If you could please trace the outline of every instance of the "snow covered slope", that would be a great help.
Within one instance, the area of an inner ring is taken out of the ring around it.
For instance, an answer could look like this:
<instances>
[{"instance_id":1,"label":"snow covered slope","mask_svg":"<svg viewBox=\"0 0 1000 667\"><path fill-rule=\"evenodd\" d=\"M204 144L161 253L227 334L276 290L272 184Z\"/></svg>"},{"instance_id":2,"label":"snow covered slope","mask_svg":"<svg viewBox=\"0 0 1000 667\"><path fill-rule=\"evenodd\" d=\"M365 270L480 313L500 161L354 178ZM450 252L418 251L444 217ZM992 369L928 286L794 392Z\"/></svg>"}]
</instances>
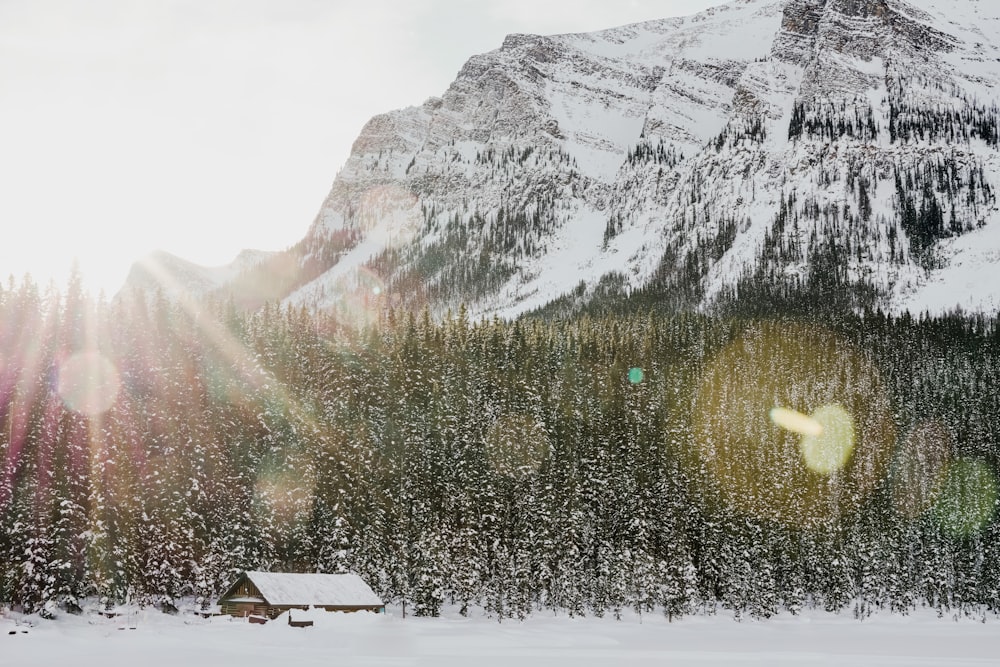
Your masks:
<instances>
[{"instance_id":1,"label":"snow covered slope","mask_svg":"<svg viewBox=\"0 0 1000 667\"><path fill-rule=\"evenodd\" d=\"M782 22L780 3L740 2L690 18L664 20L588 34L554 36L510 35L499 50L471 58L442 98L375 118L364 128L306 240L322 247L324 235L353 228L391 251L368 265L390 289L440 307L471 303L477 312L510 315L539 306L584 282L592 284L608 273L625 273L630 286L646 282L673 236L671 202L680 183L692 177L684 156L697 156L733 116L736 89L749 64L766 57ZM373 257L371 245L362 241L325 274L292 295L289 301L323 308L335 306L342 294L329 285Z\"/></svg>"},{"instance_id":2,"label":"snow covered slope","mask_svg":"<svg viewBox=\"0 0 1000 667\"><path fill-rule=\"evenodd\" d=\"M442 97L375 117L364 127L306 237L292 251L302 268L284 302L346 313L393 305L443 310L467 303L474 316L515 316L568 294L579 304L599 294L646 294L669 309L711 309L741 301L821 301L836 294L847 306L939 311L954 308L996 310L1000 302L1000 280L990 279L1000 253L1000 226L995 195L1000 172L997 99L1000 76L1000 7L980 0L740 0L691 16L636 24L592 33L550 36L510 35L499 49L471 58Z\"/></svg>"}]
</instances>

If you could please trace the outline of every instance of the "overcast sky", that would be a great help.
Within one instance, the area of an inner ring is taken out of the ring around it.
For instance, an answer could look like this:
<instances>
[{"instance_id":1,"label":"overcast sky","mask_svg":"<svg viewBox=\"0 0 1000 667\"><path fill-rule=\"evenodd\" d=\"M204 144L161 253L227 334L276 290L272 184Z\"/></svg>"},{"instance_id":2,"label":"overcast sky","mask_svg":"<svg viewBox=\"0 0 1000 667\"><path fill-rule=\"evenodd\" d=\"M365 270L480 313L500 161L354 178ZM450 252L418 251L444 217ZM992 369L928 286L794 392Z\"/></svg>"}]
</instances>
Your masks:
<instances>
[{"instance_id":1,"label":"overcast sky","mask_svg":"<svg viewBox=\"0 0 1000 667\"><path fill-rule=\"evenodd\" d=\"M62 284L75 257L91 288L115 292L134 260L158 248L207 265L227 263L243 248L283 249L303 236L365 121L377 113L414 104L444 92L468 56L497 48L509 32L549 34L601 29L643 20L694 13L721 0L503 0L493 2L439 0L0 0L0 278L30 272L37 281Z\"/></svg>"}]
</instances>

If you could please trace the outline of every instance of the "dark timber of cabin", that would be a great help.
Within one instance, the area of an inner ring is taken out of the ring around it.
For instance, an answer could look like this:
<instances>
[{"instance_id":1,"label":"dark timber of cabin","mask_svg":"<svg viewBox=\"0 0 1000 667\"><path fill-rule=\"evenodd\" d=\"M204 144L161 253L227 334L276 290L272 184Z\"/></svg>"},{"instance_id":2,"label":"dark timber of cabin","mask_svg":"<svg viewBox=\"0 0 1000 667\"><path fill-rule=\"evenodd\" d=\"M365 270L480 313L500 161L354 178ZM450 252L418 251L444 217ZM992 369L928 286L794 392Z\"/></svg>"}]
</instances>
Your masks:
<instances>
[{"instance_id":1,"label":"dark timber of cabin","mask_svg":"<svg viewBox=\"0 0 1000 667\"><path fill-rule=\"evenodd\" d=\"M261 616L273 619L291 609L307 610L311 607L328 611L342 611L346 612L367 611L384 612L384 606L360 605L326 605L311 603L306 601L301 604L274 605L269 602L244 572L222 597L220 601L221 613L237 617Z\"/></svg>"},{"instance_id":2,"label":"dark timber of cabin","mask_svg":"<svg viewBox=\"0 0 1000 667\"><path fill-rule=\"evenodd\" d=\"M269 609L272 609L254 584L243 574L230 590L220 601L221 613L239 617L254 615L267 617ZM273 618L283 612L278 611L268 617Z\"/></svg>"}]
</instances>

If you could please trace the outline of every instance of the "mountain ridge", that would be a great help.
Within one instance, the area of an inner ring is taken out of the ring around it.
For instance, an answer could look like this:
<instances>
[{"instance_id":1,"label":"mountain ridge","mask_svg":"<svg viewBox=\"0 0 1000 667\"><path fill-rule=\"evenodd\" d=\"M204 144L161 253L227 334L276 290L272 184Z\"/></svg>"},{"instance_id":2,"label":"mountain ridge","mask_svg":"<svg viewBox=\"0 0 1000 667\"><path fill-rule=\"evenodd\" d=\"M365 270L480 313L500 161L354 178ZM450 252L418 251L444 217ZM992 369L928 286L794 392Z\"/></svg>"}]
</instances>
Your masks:
<instances>
[{"instance_id":1,"label":"mountain ridge","mask_svg":"<svg viewBox=\"0 0 1000 667\"><path fill-rule=\"evenodd\" d=\"M973 0L933 3L923 0L740 0L690 16L657 20L594 32L548 36L509 34L499 49L471 57L441 97L376 116L365 125L304 239L288 251L302 269L281 298L285 304L350 314L384 307L447 309L466 304L475 317L516 317L572 293L582 303L611 286L620 298L644 289L670 310L712 310L752 293L788 294L810 285L867 295L849 300L848 306L902 310L997 309L1000 291L986 280L1000 253L1000 230L994 191L1000 169L996 148L1000 45L999 12Z\"/></svg>"}]
</instances>

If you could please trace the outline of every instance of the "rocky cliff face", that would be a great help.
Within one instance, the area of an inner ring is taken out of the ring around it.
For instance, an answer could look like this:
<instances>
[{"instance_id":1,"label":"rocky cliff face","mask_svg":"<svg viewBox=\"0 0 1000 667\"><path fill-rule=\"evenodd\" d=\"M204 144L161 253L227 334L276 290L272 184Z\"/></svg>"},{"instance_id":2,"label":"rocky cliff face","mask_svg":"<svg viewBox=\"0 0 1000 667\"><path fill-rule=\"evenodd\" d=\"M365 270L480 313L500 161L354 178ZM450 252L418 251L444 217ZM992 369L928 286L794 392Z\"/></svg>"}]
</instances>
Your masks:
<instances>
[{"instance_id":1,"label":"rocky cliff face","mask_svg":"<svg viewBox=\"0 0 1000 667\"><path fill-rule=\"evenodd\" d=\"M307 236L292 252L302 269L285 302L345 312L394 305L442 310L466 303L476 315L517 315L557 299L577 304L602 296L641 295L668 308L713 309L745 299L767 304L835 295L847 306L943 310L957 306L994 310L1000 302L1000 281L988 279L1000 256L1000 231L995 194L998 175L997 83L1000 78L1000 9L978 0L739 0L694 16L626 26L594 33L552 36L510 35L498 50L471 58L442 97L374 118L364 127Z\"/></svg>"}]
</instances>

